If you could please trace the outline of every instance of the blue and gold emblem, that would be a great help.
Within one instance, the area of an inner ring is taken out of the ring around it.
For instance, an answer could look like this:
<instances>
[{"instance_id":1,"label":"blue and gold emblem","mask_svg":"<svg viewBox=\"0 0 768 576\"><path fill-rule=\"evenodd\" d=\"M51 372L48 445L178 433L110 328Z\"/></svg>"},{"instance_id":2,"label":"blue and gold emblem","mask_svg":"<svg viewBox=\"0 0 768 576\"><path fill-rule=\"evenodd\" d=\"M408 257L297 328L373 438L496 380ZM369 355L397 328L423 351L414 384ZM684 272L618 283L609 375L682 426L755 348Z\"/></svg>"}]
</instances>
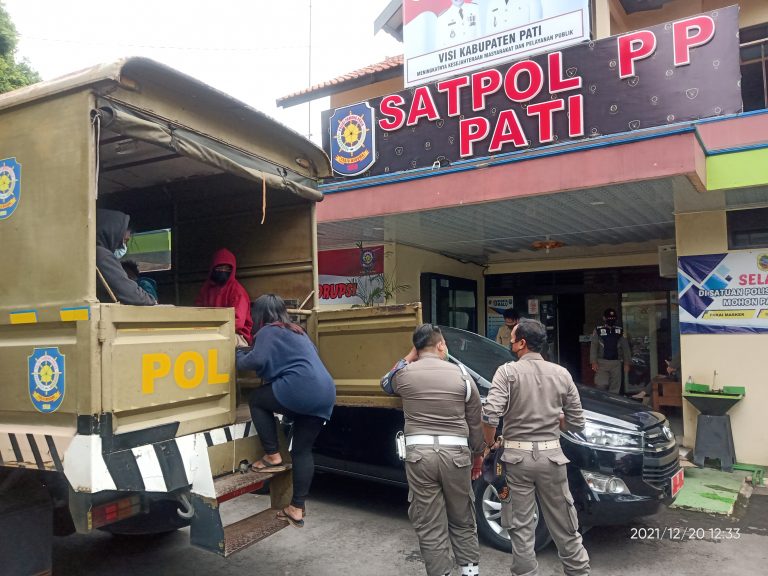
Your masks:
<instances>
[{"instance_id":1,"label":"blue and gold emblem","mask_svg":"<svg viewBox=\"0 0 768 576\"><path fill-rule=\"evenodd\" d=\"M30 398L35 408L41 413L51 413L56 411L62 404L65 394L65 357L57 347L51 348L35 348L32 355L28 356L28 379Z\"/></svg>"},{"instance_id":2,"label":"blue and gold emblem","mask_svg":"<svg viewBox=\"0 0 768 576\"><path fill-rule=\"evenodd\" d=\"M363 269L366 273L370 272L374 267L376 263L375 253L371 250L363 250L361 253L360 262Z\"/></svg>"},{"instance_id":3,"label":"blue and gold emblem","mask_svg":"<svg viewBox=\"0 0 768 576\"><path fill-rule=\"evenodd\" d=\"M338 174L345 176L352 176L360 174L369 169L374 163L376 158L375 149L375 122L374 111L368 103L364 102L335 110L329 120L330 124L330 146L332 169Z\"/></svg>"},{"instance_id":4,"label":"blue and gold emblem","mask_svg":"<svg viewBox=\"0 0 768 576\"><path fill-rule=\"evenodd\" d=\"M4 220L12 215L19 203L21 188L21 165L17 162L15 157L0 160L0 220Z\"/></svg>"}]
</instances>

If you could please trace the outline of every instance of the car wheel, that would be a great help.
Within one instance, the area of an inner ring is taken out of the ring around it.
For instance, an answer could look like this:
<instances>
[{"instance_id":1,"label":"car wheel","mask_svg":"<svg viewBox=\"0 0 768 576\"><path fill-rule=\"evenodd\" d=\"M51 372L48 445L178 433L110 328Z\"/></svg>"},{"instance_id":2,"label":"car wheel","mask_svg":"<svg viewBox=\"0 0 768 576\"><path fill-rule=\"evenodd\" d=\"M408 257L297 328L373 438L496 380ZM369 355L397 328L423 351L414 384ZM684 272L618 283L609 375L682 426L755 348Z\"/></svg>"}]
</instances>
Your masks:
<instances>
[{"instance_id":1,"label":"car wheel","mask_svg":"<svg viewBox=\"0 0 768 576\"><path fill-rule=\"evenodd\" d=\"M511 552L511 547L509 533L501 524L501 508L502 504L494 487L480 478L474 484L476 514L478 533L484 542L502 551ZM535 532L535 549L540 550L552 541L547 527L544 521L540 516L538 503L536 503L535 513L538 520Z\"/></svg>"}]
</instances>

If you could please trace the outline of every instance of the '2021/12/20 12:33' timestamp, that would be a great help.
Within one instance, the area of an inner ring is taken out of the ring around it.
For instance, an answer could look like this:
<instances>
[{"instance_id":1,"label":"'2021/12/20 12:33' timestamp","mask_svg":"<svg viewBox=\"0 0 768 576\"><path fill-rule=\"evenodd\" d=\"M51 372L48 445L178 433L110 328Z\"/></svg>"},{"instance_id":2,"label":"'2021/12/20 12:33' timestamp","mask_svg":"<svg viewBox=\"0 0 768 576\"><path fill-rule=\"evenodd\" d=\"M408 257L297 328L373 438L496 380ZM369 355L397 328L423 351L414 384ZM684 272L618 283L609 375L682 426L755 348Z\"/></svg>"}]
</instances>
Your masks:
<instances>
[{"instance_id":1,"label":"'2021/12/20 12:33' timestamp","mask_svg":"<svg viewBox=\"0 0 768 576\"><path fill-rule=\"evenodd\" d=\"M674 541L699 540L737 540L741 537L740 528L705 528L683 527L632 527L630 530L630 540L662 540L666 539Z\"/></svg>"}]
</instances>

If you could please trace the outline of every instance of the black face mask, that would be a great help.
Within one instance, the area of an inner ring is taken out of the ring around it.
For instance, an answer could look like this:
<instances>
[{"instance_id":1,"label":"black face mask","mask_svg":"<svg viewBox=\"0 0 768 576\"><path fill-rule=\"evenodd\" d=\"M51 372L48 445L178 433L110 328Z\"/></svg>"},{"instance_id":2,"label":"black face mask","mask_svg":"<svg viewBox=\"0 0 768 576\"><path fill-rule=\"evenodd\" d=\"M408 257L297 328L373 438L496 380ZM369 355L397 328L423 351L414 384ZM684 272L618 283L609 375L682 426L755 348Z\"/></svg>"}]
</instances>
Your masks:
<instances>
[{"instance_id":1,"label":"black face mask","mask_svg":"<svg viewBox=\"0 0 768 576\"><path fill-rule=\"evenodd\" d=\"M606 323L608 326L612 326L616 325L616 319L614 318L608 318L607 320L606 318Z\"/></svg>"},{"instance_id":2,"label":"black face mask","mask_svg":"<svg viewBox=\"0 0 768 576\"><path fill-rule=\"evenodd\" d=\"M211 273L210 278L215 284L220 285L225 285L231 275L231 271L221 271L213 270Z\"/></svg>"}]
</instances>

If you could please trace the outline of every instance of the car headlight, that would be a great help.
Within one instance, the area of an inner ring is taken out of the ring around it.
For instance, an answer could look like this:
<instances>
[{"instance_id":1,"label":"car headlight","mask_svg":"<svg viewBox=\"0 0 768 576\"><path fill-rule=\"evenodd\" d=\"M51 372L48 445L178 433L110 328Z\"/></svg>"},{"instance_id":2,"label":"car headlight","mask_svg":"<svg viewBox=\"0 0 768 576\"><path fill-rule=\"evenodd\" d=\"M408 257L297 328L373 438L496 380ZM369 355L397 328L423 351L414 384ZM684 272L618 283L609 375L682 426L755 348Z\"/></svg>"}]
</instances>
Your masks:
<instances>
[{"instance_id":1,"label":"car headlight","mask_svg":"<svg viewBox=\"0 0 768 576\"><path fill-rule=\"evenodd\" d=\"M613 427L593 420L587 420L583 431L570 435L569 439L583 445L598 448L618 451L637 452L642 452L643 448L643 436L641 432L633 432L618 428Z\"/></svg>"}]
</instances>

